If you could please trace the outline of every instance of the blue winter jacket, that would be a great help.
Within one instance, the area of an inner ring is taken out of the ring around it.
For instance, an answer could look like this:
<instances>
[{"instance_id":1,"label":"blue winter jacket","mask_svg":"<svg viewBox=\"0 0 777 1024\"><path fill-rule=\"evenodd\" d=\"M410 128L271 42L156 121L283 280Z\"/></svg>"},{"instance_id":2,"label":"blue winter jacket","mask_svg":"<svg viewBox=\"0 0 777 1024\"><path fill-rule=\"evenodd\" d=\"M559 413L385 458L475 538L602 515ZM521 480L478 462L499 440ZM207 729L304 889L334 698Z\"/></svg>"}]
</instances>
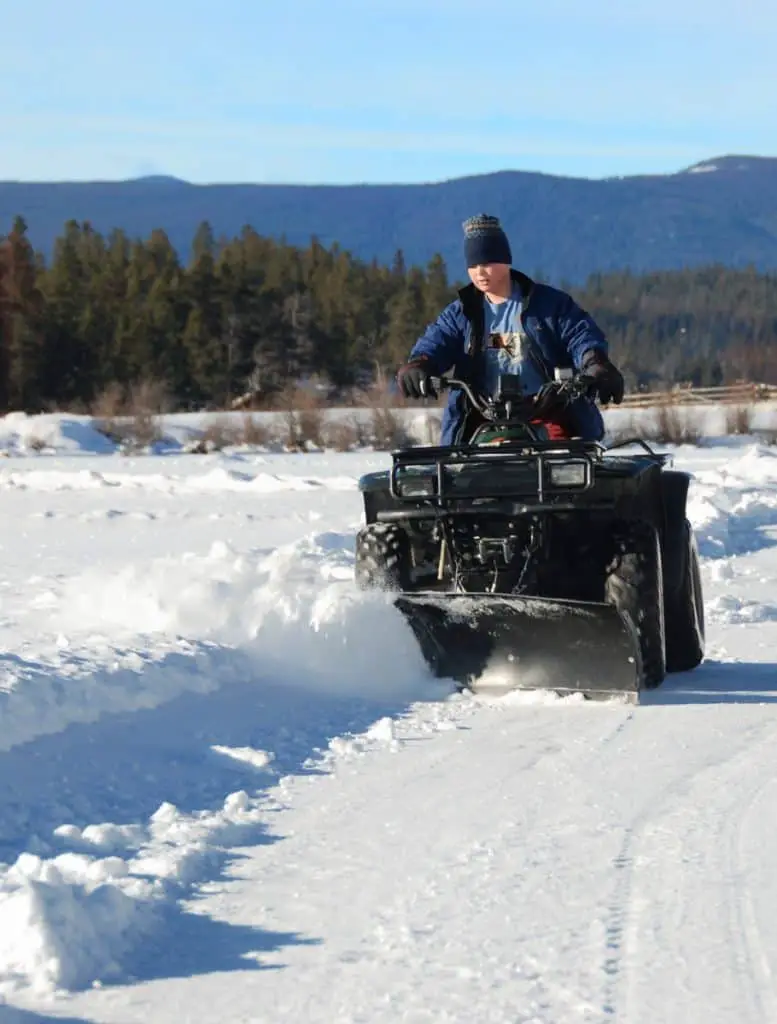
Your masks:
<instances>
[{"instance_id":1,"label":"blue winter jacket","mask_svg":"<svg viewBox=\"0 0 777 1024\"><path fill-rule=\"evenodd\" d=\"M530 342L530 352L548 381L553 380L555 367L582 369L586 355L595 349L607 357L608 345L602 332L590 316L566 293L550 286L535 282L515 269L510 274L522 291L521 326ZM484 296L474 285L467 285L428 327L412 348L410 358L426 357L432 376L448 374L463 379L475 388L482 388L485 367L483 358ZM451 390L443 416L440 443L445 446L465 443L473 425L465 394L459 388ZM601 412L592 400L579 399L570 408L571 425L575 436L599 441L605 432Z\"/></svg>"}]
</instances>

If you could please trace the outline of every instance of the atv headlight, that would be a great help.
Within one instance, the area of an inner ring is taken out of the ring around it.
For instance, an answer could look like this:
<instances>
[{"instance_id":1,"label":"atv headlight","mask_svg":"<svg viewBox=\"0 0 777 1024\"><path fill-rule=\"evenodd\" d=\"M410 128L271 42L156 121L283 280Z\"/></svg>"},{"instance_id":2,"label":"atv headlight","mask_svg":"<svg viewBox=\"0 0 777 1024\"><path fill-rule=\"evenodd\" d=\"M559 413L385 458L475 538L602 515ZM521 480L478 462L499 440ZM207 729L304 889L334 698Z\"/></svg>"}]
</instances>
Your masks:
<instances>
[{"instance_id":1,"label":"atv headlight","mask_svg":"<svg viewBox=\"0 0 777 1024\"><path fill-rule=\"evenodd\" d=\"M436 479L432 476L418 476L409 474L400 480L399 489L402 497L431 497L435 495L436 491Z\"/></svg>"},{"instance_id":2,"label":"atv headlight","mask_svg":"<svg viewBox=\"0 0 777 1024\"><path fill-rule=\"evenodd\" d=\"M562 488L582 488L586 486L587 480L587 463L582 461L576 462L566 462L550 463L549 468L549 477L551 485Z\"/></svg>"}]
</instances>

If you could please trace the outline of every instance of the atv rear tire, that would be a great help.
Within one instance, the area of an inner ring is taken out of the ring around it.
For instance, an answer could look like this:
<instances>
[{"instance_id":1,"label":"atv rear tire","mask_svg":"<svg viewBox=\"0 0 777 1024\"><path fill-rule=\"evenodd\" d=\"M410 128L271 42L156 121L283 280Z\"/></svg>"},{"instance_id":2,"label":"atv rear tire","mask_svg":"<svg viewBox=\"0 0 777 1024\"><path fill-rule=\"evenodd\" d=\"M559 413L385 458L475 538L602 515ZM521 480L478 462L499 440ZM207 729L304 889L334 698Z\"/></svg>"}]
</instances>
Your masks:
<instances>
[{"instance_id":1,"label":"atv rear tire","mask_svg":"<svg viewBox=\"0 0 777 1024\"><path fill-rule=\"evenodd\" d=\"M613 540L614 544L613 558L608 566L605 584L605 600L629 618L636 630L642 667L641 686L649 688L659 686L666 676L664 597L661 549L658 533L651 524L640 521L620 523L614 530Z\"/></svg>"},{"instance_id":2,"label":"atv rear tire","mask_svg":"<svg viewBox=\"0 0 777 1024\"><path fill-rule=\"evenodd\" d=\"M677 592L666 597L666 668L669 673L688 671L696 668L703 661L705 649L705 626L702 587L697 544L690 524L686 519L683 524L683 542L680 550L683 561L682 574Z\"/></svg>"},{"instance_id":3,"label":"atv rear tire","mask_svg":"<svg viewBox=\"0 0 777 1024\"><path fill-rule=\"evenodd\" d=\"M371 523L360 530L356 538L355 561L355 580L360 589L407 590L411 588L411 558L409 538L403 529L393 523Z\"/></svg>"}]
</instances>

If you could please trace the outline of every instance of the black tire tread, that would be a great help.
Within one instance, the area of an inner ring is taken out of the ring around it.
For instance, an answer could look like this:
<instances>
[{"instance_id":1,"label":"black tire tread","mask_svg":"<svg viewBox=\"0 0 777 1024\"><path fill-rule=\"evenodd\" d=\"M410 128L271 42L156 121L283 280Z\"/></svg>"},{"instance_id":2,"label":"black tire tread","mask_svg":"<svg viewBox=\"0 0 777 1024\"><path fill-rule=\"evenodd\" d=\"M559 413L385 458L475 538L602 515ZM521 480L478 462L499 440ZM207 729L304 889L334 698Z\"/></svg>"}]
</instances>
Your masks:
<instances>
[{"instance_id":1,"label":"black tire tread","mask_svg":"<svg viewBox=\"0 0 777 1024\"><path fill-rule=\"evenodd\" d=\"M613 558L608 566L605 584L605 600L627 614L636 628L642 664L642 686L655 688L664 680L666 673L663 579L660 542L657 532L650 523L635 520L619 523L613 531Z\"/></svg>"},{"instance_id":2,"label":"black tire tread","mask_svg":"<svg viewBox=\"0 0 777 1024\"><path fill-rule=\"evenodd\" d=\"M378 522L369 524L357 532L355 554L355 582L363 589L406 590L410 585L410 546L406 533L398 526L392 523L383 523Z\"/></svg>"}]
</instances>

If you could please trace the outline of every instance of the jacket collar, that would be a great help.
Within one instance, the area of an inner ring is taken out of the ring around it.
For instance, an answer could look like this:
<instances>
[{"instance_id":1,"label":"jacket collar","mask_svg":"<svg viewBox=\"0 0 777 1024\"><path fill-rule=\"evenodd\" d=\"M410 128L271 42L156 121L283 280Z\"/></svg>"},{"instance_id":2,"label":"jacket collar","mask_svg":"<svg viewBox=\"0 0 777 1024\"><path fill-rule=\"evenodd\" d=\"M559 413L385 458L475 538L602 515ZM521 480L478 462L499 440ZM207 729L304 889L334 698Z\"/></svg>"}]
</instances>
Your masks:
<instances>
[{"instance_id":1,"label":"jacket collar","mask_svg":"<svg viewBox=\"0 0 777 1024\"><path fill-rule=\"evenodd\" d=\"M465 313L469 319L473 319L473 314L477 315L477 310L482 310L483 304L483 293L478 290L474 284L470 283L459 290L458 294ZM519 284L522 302L526 303L535 287L535 281L522 272L511 269L510 276L512 281Z\"/></svg>"}]
</instances>

